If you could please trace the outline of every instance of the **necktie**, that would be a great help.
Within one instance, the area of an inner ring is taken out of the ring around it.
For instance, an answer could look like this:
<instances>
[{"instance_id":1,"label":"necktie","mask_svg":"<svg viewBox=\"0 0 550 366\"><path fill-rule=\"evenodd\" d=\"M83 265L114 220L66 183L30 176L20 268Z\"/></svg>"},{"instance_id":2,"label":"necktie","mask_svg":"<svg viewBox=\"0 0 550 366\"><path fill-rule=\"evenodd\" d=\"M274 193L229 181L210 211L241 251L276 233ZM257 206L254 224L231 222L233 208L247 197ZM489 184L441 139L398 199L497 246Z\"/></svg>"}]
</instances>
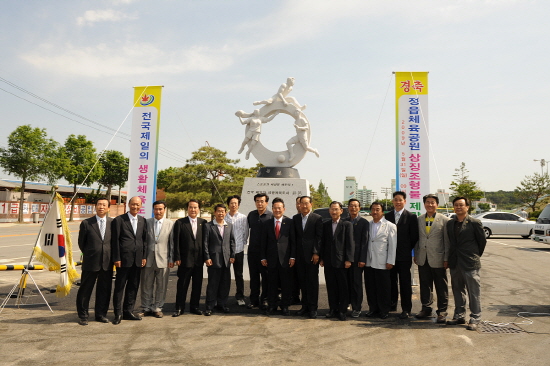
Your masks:
<instances>
[{"instance_id":1,"label":"necktie","mask_svg":"<svg viewBox=\"0 0 550 366\"><path fill-rule=\"evenodd\" d=\"M102 219L104 218L100 219L100 231L102 240L104 239L105 233L105 228L104 219Z\"/></svg>"},{"instance_id":2,"label":"necktie","mask_svg":"<svg viewBox=\"0 0 550 366\"><path fill-rule=\"evenodd\" d=\"M192 231L195 238L196 238L197 227L196 220L197 219L193 219L191 220L192 226Z\"/></svg>"},{"instance_id":3,"label":"necktie","mask_svg":"<svg viewBox=\"0 0 550 366\"><path fill-rule=\"evenodd\" d=\"M159 237L161 226L161 221L159 220L156 221L155 230L155 236L157 242Z\"/></svg>"},{"instance_id":4,"label":"necktie","mask_svg":"<svg viewBox=\"0 0 550 366\"><path fill-rule=\"evenodd\" d=\"M280 231L280 221L278 220L276 220L275 234L277 239L279 239Z\"/></svg>"},{"instance_id":5,"label":"necktie","mask_svg":"<svg viewBox=\"0 0 550 366\"><path fill-rule=\"evenodd\" d=\"M395 217L395 223L397 224L399 220L401 214L398 212L396 212Z\"/></svg>"}]
</instances>

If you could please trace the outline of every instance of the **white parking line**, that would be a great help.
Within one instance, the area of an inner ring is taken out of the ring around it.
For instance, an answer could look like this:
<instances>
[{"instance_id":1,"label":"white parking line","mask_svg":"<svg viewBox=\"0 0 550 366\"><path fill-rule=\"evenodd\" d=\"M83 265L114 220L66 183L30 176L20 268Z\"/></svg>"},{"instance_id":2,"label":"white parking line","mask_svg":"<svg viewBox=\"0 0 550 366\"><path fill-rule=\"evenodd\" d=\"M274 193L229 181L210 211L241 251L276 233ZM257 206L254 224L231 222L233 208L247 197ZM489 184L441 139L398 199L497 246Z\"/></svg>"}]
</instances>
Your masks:
<instances>
[{"instance_id":1,"label":"white parking line","mask_svg":"<svg viewBox=\"0 0 550 366\"><path fill-rule=\"evenodd\" d=\"M487 241L494 243L502 245L507 246L513 247L535 252L539 252L543 253L550 254L550 252L548 251L539 250L539 249L528 248L521 246L511 244L497 241L488 239L490 240Z\"/></svg>"}]
</instances>

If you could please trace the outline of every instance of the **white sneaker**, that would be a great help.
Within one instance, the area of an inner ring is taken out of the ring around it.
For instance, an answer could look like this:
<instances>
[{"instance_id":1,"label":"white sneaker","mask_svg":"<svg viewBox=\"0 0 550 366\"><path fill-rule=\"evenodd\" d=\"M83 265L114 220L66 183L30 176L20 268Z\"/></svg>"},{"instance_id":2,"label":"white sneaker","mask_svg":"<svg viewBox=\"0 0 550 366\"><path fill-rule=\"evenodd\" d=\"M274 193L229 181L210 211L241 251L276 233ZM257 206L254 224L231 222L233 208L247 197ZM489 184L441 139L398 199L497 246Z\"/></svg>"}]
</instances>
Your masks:
<instances>
[{"instance_id":1,"label":"white sneaker","mask_svg":"<svg viewBox=\"0 0 550 366\"><path fill-rule=\"evenodd\" d=\"M238 300L237 301L238 305L241 306L245 306L246 304L244 300L240 299Z\"/></svg>"}]
</instances>

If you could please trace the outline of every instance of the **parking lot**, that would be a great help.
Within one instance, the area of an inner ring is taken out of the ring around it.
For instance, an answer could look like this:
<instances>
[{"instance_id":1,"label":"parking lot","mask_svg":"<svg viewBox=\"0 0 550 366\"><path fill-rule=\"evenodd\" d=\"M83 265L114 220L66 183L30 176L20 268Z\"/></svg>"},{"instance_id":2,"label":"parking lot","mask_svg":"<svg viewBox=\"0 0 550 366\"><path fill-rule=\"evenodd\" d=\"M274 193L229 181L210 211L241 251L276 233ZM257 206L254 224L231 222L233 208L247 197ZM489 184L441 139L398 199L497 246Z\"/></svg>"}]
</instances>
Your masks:
<instances>
[{"instance_id":1,"label":"parking lot","mask_svg":"<svg viewBox=\"0 0 550 366\"><path fill-rule=\"evenodd\" d=\"M467 331L464 326L448 327L429 320L399 320L396 312L387 320L360 318L344 322L324 319L327 308L326 290L321 284L319 318L315 320L277 315L266 317L257 310L248 310L238 307L232 297L229 305L232 313L208 317L186 314L180 317L146 318L138 322L124 321L118 326L94 322L85 327L78 325L75 307L76 285L67 298L58 299L46 290L55 286L57 275L46 271L34 271L33 276L44 293L54 312L50 312L36 293L24 299L29 304L16 309L13 298L0 316L0 365L37 364L138 364L234 365L291 364L372 364L405 363L409 365L432 364L465 365L542 365L549 364L548 353L550 346L550 316L541 314L550 313L550 246L517 237L491 236L482 260L482 297L483 319L498 323L521 322L517 312L543 313L528 316L534 324L520 326L520 333L507 334L497 331L489 333ZM39 227L35 225L14 225L0 224L0 264L26 264ZM1 271L0 276L0 300L20 278L20 273ZM173 271L169 287L165 314L170 315L174 308L176 276ZM414 286L413 313L419 311L418 287ZM69 225L76 244L78 223ZM452 295L449 310L452 314ZM25 295L30 294L30 284Z\"/></svg>"}]
</instances>

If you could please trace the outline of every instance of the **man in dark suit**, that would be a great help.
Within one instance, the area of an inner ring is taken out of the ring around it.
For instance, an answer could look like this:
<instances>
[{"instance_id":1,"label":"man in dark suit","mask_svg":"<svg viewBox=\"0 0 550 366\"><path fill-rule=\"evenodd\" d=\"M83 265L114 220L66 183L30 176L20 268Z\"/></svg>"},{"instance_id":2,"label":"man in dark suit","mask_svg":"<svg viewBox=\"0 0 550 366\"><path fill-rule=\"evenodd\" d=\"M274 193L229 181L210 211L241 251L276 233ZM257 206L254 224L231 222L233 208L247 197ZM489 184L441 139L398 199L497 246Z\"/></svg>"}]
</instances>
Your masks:
<instances>
[{"instance_id":1,"label":"man in dark suit","mask_svg":"<svg viewBox=\"0 0 550 366\"><path fill-rule=\"evenodd\" d=\"M142 205L141 198L136 196L130 199L128 212L117 217L112 221L111 230L111 240L112 260L117 268L113 298L113 304L115 316L113 324L120 324L121 320L141 320L141 316L133 313L136 298L140 282L140 269L146 265L147 245L147 230L146 221L144 217L138 215Z\"/></svg>"},{"instance_id":2,"label":"man in dark suit","mask_svg":"<svg viewBox=\"0 0 550 366\"><path fill-rule=\"evenodd\" d=\"M348 273L349 300L352 307L352 318L358 318L361 314L363 295L363 277L367 254L367 249L369 233L369 221L360 216L360 202L356 199L350 199L348 202L348 209L350 216L347 220L350 221L353 227L353 235L355 247L354 250L354 259Z\"/></svg>"},{"instance_id":3,"label":"man in dark suit","mask_svg":"<svg viewBox=\"0 0 550 366\"><path fill-rule=\"evenodd\" d=\"M349 221L341 220L340 217L343 212L343 208L341 202L333 201L330 206L329 211L332 219L323 223L323 232L320 265L324 267L324 271L330 309L326 316L328 318L338 317L342 322L346 320L347 307L349 303L349 292L347 280L347 272L351 266L354 256L353 227Z\"/></svg>"},{"instance_id":4,"label":"man in dark suit","mask_svg":"<svg viewBox=\"0 0 550 366\"><path fill-rule=\"evenodd\" d=\"M234 263L235 253L235 242L232 230L232 225L224 220L226 213L226 207L222 204L217 204L214 208L215 219L205 225L204 236L204 255L205 263L208 268L208 280L206 302L206 309L203 315L210 316L214 307L224 313L229 313L229 309L227 306L231 283L230 264Z\"/></svg>"},{"instance_id":5,"label":"man in dark suit","mask_svg":"<svg viewBox=\"0 0 550 366\"><path fill-rule=\"evenodd\" d=\"M448 265L450 269L451 283L455 306L454 315L452 320L447 321L447 325L465 324L466 307L466 291L468 292L470 315L470 319L467 329L476 331L481 318L480 287L480 273L481 263L480 259L485 249L487 240L484 234L482 223L468 214L470 205L469 200L465 197L458 196L453 201L453 206L456 216L447 222L447 232L450 244Z\"/></svg>"},{"instance_id":6,"label":"man in dark suit","mask_svg":"<svg viewBox=\"0 0 550 366\"><path fill-rule=\"evenodd\" d=\"M289 315L289 306L291 305L293 276L293 269L296 255L295 250L293 220L283 215L285 211L284 201L280 198L275 198L272 202L272 206L273 218L265 222L263 225L261 247L261 261L262 265L268 268L269 293L267 315L274 313L277 309L278 289L280 284L282 296L280 305L283 315Z\"/></svg>"},{"instance_id":7,"label":"man in dark suit","mask_svg":"<svg viewBox=\"0 0 550 366\"><path fill-rule=\"evenodd\" d=\"M249 243L247 255L250 279L250 302L247 308L259 307L263 310L267 309L268 286L267 273L267 269L261 263L261 235L262 227L264 222L270 220L273 216L271 211L267 210L269 198L267 194L263 193L259 193L254 196L254 201L257 209L250 212L247 217L248 227L250 228Z\"/></svg>"},{"instance_id":8,"label":"man in dark suit","mask_svg":"<svg viewBox=\"0 0 550 366\"><path fill-rule=\"evenodd\" d=\"M198 315L202 315L199 305L202 288L204 260L203 237L204 226L207 221L197 216L200 214L200 205L197 199L191 199L187 206L187 217L179 219L175 222L173 235L174 239L174 258L175 264L179 266L177 273L178 277L176 299L176 310L172 317L176 317L184 313L186 297L190 282L192 281L192 286L190 302L190 312Z\"/></svg>"},{"instance_id":9,"label":"man in dark suit","mask_svg":"<svg viewBox=\"0 0 550 366\"><path fill-rule=\"evenodd\" d=\"M390 271L391 283L391 310L396 310L398 298L400 293L402 313L398 316L402 319L409 319L412 308L412 285L411 281L412 251L419 237L417 216L405 209L406 201L406 192L397 191L393 193L393 203L394 209L385 215L385 219L393 223L397 226L397 247L395 265Z\"/></svg>"},{"instance_id":10,"label":"man in dark suit","mask_svg":"<svg viewBox=\"0 0 550 366\"><path fill-rule=\"evenodd\" d=\"M296 239L296 264L302 295L302 307L297 313L298 316L307 315L313 319L317 318L318 299L319 287L319 257L321 250L322 233L323 229L321 216L312 212L312 199L308 196L303 196L300 201L300 205L301 213L294 216L293 220Z\"/></svg>"},{"instance_id":11,"label":"man in dark suit","mask_svg":"<svg viewBox=\"0 0 550 366\"><path fill-rule=\"evenodd\" d=\"M77 296L76 303L79 320L80 325L88 325L88 310L91 294L97 280L95 306L95 318L97 322L109 323L106 317L108 310L111 294L113 266L111 259L111 223L113 219L106 216L109 210L110 204L109 200L103 197L98 199L96 203L96 215L81 222L78 238L78 244L83 255L81 284Z\"/></svg>"}]
</instances>

